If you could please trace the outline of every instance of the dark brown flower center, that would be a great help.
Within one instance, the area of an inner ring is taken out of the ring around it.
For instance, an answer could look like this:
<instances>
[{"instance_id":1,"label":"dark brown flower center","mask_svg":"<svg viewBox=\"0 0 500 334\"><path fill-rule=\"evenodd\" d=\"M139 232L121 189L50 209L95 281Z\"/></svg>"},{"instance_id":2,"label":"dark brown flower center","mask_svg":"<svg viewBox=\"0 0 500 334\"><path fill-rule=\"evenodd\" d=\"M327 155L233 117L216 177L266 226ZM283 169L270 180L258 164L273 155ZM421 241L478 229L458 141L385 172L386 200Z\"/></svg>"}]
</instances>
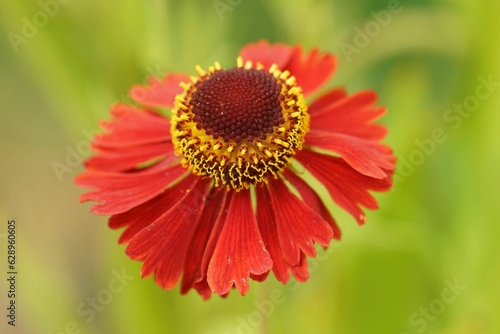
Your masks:
<instances>
[{"instance_id":1,"label":"dark brown flower center","mask_svg":"<svg viewBox=\"0 0 500 334\"><path fill-rule=\"evenodd\" d=\"M191 98L192 111L195 115L193 119L197 124L197 129L204 129L208 135L212 135L216 140L220 137L226 142L233 140L239 143L243 138L251 142L255 138L265 139L267 134L273 133L274 127L284 123L280 101L281 86L275 78L264 70L236 68L216 72L208 79L198 84Z\"/></svg>"},{"instance_id":2,"label":"dark brown flower center","mask_svg":"<svg viewBox=\"0 0 500 334\"><path fill-rule=\"evenodd\" d=\"M182 164L197 175L214 178L215 186L225 186L229 189L239 190L261 182L267 182L269 177L277 177L289 163L296 150L302 149L304 138L309 129L309 117L306 104L300 88L288 71L281 72L274 64L267 72L261 64L244 63L239 57L237 68L223 70L218 62L206 71L197 66L199 76L191 78L190 82L180 84L184 92L176 96L171 123L172 140L177 154L183 156Z\"/></svg>"}]
</instances>

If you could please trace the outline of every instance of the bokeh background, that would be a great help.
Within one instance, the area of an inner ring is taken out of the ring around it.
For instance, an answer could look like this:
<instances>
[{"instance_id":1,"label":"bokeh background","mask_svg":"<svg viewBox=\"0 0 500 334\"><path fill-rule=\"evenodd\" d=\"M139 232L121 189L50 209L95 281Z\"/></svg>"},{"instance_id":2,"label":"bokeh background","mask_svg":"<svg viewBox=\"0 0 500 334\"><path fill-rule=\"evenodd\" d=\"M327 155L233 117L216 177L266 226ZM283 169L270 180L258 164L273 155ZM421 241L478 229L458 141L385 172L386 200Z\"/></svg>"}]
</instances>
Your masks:
<instances>
[{"instance_id":1,"label":"bokeh background","mask_svg":"<svg viewBox=\"0 0 500 334\"><path fill-rule=\"evenodd\" d=\"M324 1L320 0L121 1L73 0L18 1L0 0L0 185L0 333L118 333L122 334L151 333L381 333L385 334L446 333L455 334L500 333L500 238L499 164L500 82L499 1L491 0ZM150 279L139 279L140 263L129 260L117 242L120 232L107 229L106 218L89 213L90 204L78 204L82 190L75 187L72 179L83 170L81 160L89 156L88 135L96 132L98 121L108 117L109 106L118 101L128 101L128 87L169 71L194 73L195 64L206 67L217 60L230 67L243 44L263 39L319 48L338 54L338 71L326 87L345 86L350 93L365 89L377 90L380 103L390 111L382 121L391 129L387 140L399 158L396 186L390 193L376 194L381 210L369 212L366 226L358 227L353 219L329 202L343 230L343 241L334 243L328 252L320 250L318 259L311 262L311 277L308 283L283 285L271 277L264 284L254 284L245 298L234 292L226 299L214 297L206 303L194 291L182 297L178 290L162 291ZM18 312L16 328L6 325L6 235L8 218L17 220L18 246ZM109 285L117 274L126 276L110 293ZM57 173L54 166L67 168Z\"/></svg>"}]
</instances>

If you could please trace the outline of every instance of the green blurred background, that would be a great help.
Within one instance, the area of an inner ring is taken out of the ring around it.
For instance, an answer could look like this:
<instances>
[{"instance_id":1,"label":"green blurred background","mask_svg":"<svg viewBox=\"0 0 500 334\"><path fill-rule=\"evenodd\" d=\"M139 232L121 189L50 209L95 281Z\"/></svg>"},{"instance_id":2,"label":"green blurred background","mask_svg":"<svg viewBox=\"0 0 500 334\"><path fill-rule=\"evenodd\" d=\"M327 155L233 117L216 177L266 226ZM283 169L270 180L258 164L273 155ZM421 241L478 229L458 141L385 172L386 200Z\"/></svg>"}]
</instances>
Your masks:
<instances>
[{"instance_id":1,"label":"green blurred background","mask_svg":"<svg viewBox=\"0 0 500 334\"><path fill-rule=\"evenodd\" d=\"M0 0L0 95L1 99L0 120L0 270L0 333L232 333L384 333L393 334L434 333L500 333L499 164L500 86L483 81L500 81L499 4L497 0L330 1L310 0L131 1L64 0L28 1ZM163 291L150 280L139 279L140 263L129 260L117 242L120 232L107 229L106 218L89 213L90 204L79 205L78 197L83 191L74 187L73 178L83 170L80 160L89 156L87 134L96 132L98 121L107 117L111 103L128 100L127 91L132 84L144 82L147 76L173 71L194 73L195 64L205 67L217 60L226 66L233 66L238 50L245 44L262 38L326 50L339 55L338 71L327 87L344 86L352 93L364 89L375 89L390 112L382 121L391 128L387 141L398 155L398 181L392 192L377 195L381 209L368 214L367 224L362 228L329 201L343 231L342 241L333 244L329 252L319 251L319 259L311 261L311 277L308 283L283 285L271 277L264 284L253 284L247 297L232 292L226 300L216 297L205 303L194 291L182 297L177 290ZM16 328L6 325L6 245L7 219L17 220L18 244L18 311ZM107 287L118 272L126 275L123 282ZM68 167L61 175L53 170L58 163ZM457 111L461 104L467 104L462 114ZM27 21L37 25L30 31Z\"/></svg>"}]
</instances>

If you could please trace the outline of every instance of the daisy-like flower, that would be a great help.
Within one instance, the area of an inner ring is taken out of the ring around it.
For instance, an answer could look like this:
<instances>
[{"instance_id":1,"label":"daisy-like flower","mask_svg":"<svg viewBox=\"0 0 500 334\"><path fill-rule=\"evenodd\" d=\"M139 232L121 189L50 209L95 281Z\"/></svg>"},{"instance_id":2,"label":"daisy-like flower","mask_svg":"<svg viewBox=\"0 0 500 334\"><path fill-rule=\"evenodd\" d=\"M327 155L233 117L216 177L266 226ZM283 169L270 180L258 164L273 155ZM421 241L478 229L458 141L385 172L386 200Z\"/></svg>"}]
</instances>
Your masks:
<instances>
[{"instance_id":1,"label":"daisy-like flower","mask_svg":"<svg viewBox=\"0 0 500 334\"><path fill-rule=\"evenodd\" d=\"M125 228L118 242L127 245L125 253L132 259L144 262L140 275L144 278L154 273L156 283L165 289L173 289L181 279L181 292L185 293L193 288L206 300L213 293L224 296L234 287L243 295L249 291L249 279L264 281L271 270L279 282L288 283L291 274L301 283L309 278L307 258L316 256L315 242L326 248L333 238L340 238L340 230L320 197L297 170L300 164L327 189L334 202L349 213L362 225L366 220L361 207L376 209L378 204L368 191L388 191L391 187L395 159L390 148L380 142L386 135L386 127L372 123L385 113L385 108L375 106L376 94L370 90L348 96L343 89L331 89L313 101L306 100L331 77L336 66L335 56L315 49L306 54L301 47L261 42L247 45L241 50L236 67L226 69L217 62L206 70L196 66L197 75L168 74L162 79L151 78L148 86L134 86L129 94L139 106L120 104L111 109L112 120L101 123L104 132L93 139L92 146L96 154L85 162L86 171L75 179L78 186L96 189L81 196L81 201L96 201L91 210L98 215L111 215L109 226L113 229ZM172 109L170 118L159 112L159 108Z\"/></svg>"}]
</instances>

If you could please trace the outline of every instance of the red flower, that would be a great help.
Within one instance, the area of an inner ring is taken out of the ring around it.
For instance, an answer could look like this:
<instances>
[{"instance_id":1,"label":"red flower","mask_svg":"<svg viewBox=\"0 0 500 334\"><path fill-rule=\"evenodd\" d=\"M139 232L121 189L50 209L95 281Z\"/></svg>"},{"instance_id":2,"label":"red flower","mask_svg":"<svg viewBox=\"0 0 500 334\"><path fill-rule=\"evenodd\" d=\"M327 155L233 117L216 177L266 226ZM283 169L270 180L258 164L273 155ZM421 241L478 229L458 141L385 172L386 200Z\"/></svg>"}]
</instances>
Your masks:
<instances>
[{"instance_id":1,"label":"red flower","mask_svg":"<svg viewBox=\"0 0 500 334\"><path fill-rule=\"evenodd\" d=\"M118 242L127 244L126 253L131 259L143 261L141 277L147 277L154 273L157 284L171 290L181 278L181 293L194 288L206 299L213 293L225 296L233 286L244 296L249 290L249 278L262 282L272 270L279 282L288 283L291 274L300 282L308 279L307 257L316 256L315 242L326 248L332 239L340 237L340 231L330 213L316 192L296 171L297 162L324 185L334 202L351 214L362 225L366 218L361 208L376 209L378 204L368 191L385 191L391 188L395 159L389 147L378 142L386 136L386 127L372 123L386 113L384 108L375 106L376 93L367 91L348 96L343 89L330 90L310 103L304 99L319 89L333 74L336 64L334 56L315 49L305 54L300 46L293 47L263 41L243 47L236 68L224 69L217 63L206 71L197 66L197 77L169 73L162 79L151 78L148 86L133 86L131 96L141 107L119 104L111 109L113 120L101 123L105 133L96 136L92 145L97 154L86 161L86 172L76 178L77 185L96 189L81 196L81 200L98 202L91 209L95 214L110 215L109 226L114 229L125 228ZM172 116L168 118L157 112L157 108L172 108Z\"/></svg>"}]
</instances>

